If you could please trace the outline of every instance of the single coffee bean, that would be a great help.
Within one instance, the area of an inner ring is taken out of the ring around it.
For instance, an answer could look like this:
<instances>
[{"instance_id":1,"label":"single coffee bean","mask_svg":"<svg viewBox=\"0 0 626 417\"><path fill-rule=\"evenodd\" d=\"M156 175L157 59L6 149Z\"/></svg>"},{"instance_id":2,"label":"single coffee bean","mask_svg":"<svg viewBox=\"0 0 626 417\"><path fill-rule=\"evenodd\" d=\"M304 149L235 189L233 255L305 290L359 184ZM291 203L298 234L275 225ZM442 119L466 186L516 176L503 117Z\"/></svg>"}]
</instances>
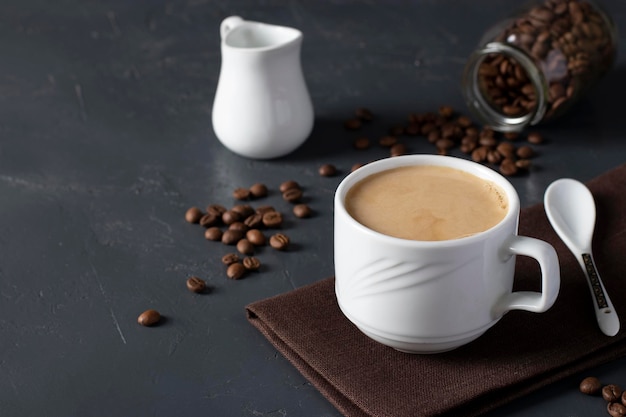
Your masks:
<instances>
[{"instance_id":1,"label":"single coffee bean","mask_svg":"<svg viewBox=\"0 0 626 417\"><path fill-rule=\"evenodd\" d=\"M241 188L236 188L233 192L233 198L234 198L238 200L246 200L250 197L250 193L249 189Z\"/></svg>"},{"instance_id":2,"label":"single coffee bean","mask_svg":"<svg viewBox=\"0 0 626 417\"><path fill-rule=\"evenodd\" d=\"M272 206L268 205L264 205L256 208L256 213L263 215L268 212L276 211L276 209Z\"/></svg>"},{"instance_id":3,"label":"single coffee bean","mask_svg":"<svg viewBox=\"0 0 626 417\"><path fill-rule=\"evenodd\" d=\"M301 199L303 194L301 190L296 188L292 188L288 190L287 190L283 193L282 194L282 198L286 201L291 203L295 203Z\"/></svg>"},{"instance_id":4,"label":"single coffee bean","mask_svg":"<svg viewBox=\"0 0 626 417\"><path fill-rule=\"evenodd\" d=\"M600 392L602 387L601 383L599 379L595 377L585 377L581 382L579 386L580 392L589 395L594 395Z\"/></svg>"},{"instance_id":5,"label":"single coffee bean","mask_svg":"<svg viewBox=\"0 0 626 417\"><path fill-rule=\"evenodd\" d=\"M241 205L236 205L231 208L231 212L232 211L240 215L240 219L244 219L254 213L256 211L250 205L246 204L239 204Z\"/></svg>"},{"instance_id":6,"label":"single coffee bean","mask_svg":"<svg viewBox=\"0 0 626 417\"><path fill-rule=\"evenodd\" d=\"M503 157L508 158L513 158L515 155L515 145L509 142L501 142L497 145L496 149Z\"/></svg>"},{"instance_id":7,"label":"single coffee bean","mask_svg":"<svg viewBox=\"0 0 626 417\"><path fill-rule=\"evenodd\" d=\"M441 134L440 130L435 128L435 129L432 130L428 132L427 136L426 134L427 140L428 142L433 144L437 142L437 141L441 139Z\"/></svg>"},{"instance_id":8,"label":"single coffee bean","mask_svg":"<svg viewBox=\"0 0 626 417\"><path fill-rule=\"evenodd\" d=\"M355 112L355 116L360 120L365 121L369 121L373 120L373 114L368 108L360 107L362 108L357 108Z\"/></svg>"},{"instance_id":9,"label":"single coffee bean","mask_svg":"<svg viewBox=\"0 0 626 417\"><path fill-rule=\"evenodd\" d=\"M204 227L210 227L215 225L219 223L219 217L212 213L205 213L199 220L199 224Z\"/></svg>"},{"instance_id":10,"label":"single coffee bean","mask_svg":"<svg viewBox=\"0 0 626 417\"><path fill-rule=\"evenodd\" d=\"M438 140L434 143L438 150L439 149L448 150L453 148L454 146L454 141L448 138L443 138Z\"/></svg>"},{"instance_id":11,"label":"single coffee bean","mask_svg":"<svg viewBox=\"0 0 626 417\"><path fill-rule=\"evenodd\" d=\"M626 406L618 402L609 402L607 405L607 410L608 414L612 417L625 417L626 415Z\"/></svg>"},{"instance_id":12,"label":"single coffee bean","mask_svg":"<svg viewBox=\"0 0 626 417\"><path fill-rule=\"evenodd\" d=\"M195 276L192 276L187 279L186 284L187 288L191 291L195 293L201 293L205 291L206 287L206 282L200 278Z\"/></svg>"},{"instance_id":13,"label":"single coffee bean","mask_svg":"<svg viewBox=\"0 0 626 417\"><path fill-rule=\"evenodd\" d=\"M160 313L157 310L151 309L145 311L139 315L137 320L140 325L145 326L151 326L155 325L160 321L161 317Z\"/></svg>"},{"instance_id":14,"label":"single coffee bean","mask_svg":"<svg viewBox=\"0 0 626 417\"><path fill-rule=\"evenodd\" d=\"M263 214L257 212L249 216L244 220L244 224L250 228L250 229L254 229L262 226L263 224Z\"/></svg>"},{"instance_id":15,"label":"single coffee bean","mask_svg":"<svg viewBox=\"0 0 626 417\"><path fill-rule=\"evenodd\" d=\"M515 161L516 167L523 170L527 170L530 169L531 165L532 165L530 160L526 159L520 159Z\"/></svg>"},{"instance_id":16,"label":"single coffee bean","mask_svg":"<svg viewBox=\"0 0 626 417\"><path fill-rule=\"evenodd\" d=\"M236 222L241 220L241 216L240 214L236 212L231 210L228 210L223 213L221 218L223 223L227 225L229 225Z\"/></svg>"},{"instance_id":17,"label":"single coffee bean","mask_svg":"<svg viewBox=\"0 0 626 417\"><path fill-rule=\"evenodd\" d=\"M390 147L397 143L397 139L398 140L396 136L388 135L380 138L379 141L380 146L386 147Z\"/></svg>"},{"instance_id":18,"label":"single coffee bean","mask_svg":"<svg viewBox=\"0 0 626 417\"><path fill-rule=\"evenodd\" d=\"M228 278L235 280L241 279L245 274L246 273L246 269L243 264L239 262L236 262L229 265L226 272Z\"/></svg>"},{"instance_id":19,"label":"single coffee bean","mask_svg":"<svg viewBox=\"0 0 626 417\"><path fill-rule=\"evenodd\" d=\"M484 137L480 137L479 142L480 145L488 147L495 147L498 143L497 139L495 137L491 136L482 136Z\"/></svg>"},{"instance_id":20,"label":"single coffee bean","mask_svg":"<svg viewBox=\"0 0 626 417\"><path fill-rule=\"evenodd\" d=\"M218 217L221 217L223 213L227 210L224 206L217 204L210 204L212 205L208 205L206 211L207 213L211 213Z\"/></svg>"},{"instance_id":21,"label":"single coffee bean","mask_svg":"<svg viewBox=\"0 0 626 417\"><path fill-rule=\"evenodd\" d=\"M451 118L454 114L454 111L452 107L447 105L446 105L439 107L439 114L443 117L447 119Z\"/></svg>"},{"instance_id":22,"label":"single coffee bean","mask_svg":"<svg viewBox=\"0 0 626 417\"><path fill-rule=\"evenodd\" d=\"M465 128L465 136L476 138L479 136L479 131L477 127L473 126L468 126L470 127Z\"/></svg>"},{"instance_id":23,"label":"single coffee bean","mask_svg":"<svg viewBox=\"0 0 626 417\"><path fill-rule=\"evenodd\" d=\"M621 400L622 404L626 406L626 391L623 391L621 396Z\"/></svg>"},{"instance_id":24,"label":"single coffee bean","mask_svg":"<svg viewBox=\"0 0 626 417\"><path fill-rule=\"evenodd\" d=\"M261 183L257 183L253 185L252 185L249 190L251 195L255 198L259 198L266 197L268 193L268 190L266 185Z\"/></svg>"},{"instance_id":25,"label":"single coffee bean","mask_svg":"<svg viewBox=\"0 0 626 417\"><path fill-rule=\"evenodd\" d=\"M311 208L306 204L298 204L293 207L293 212L296 217L301 218L306 218L311 216L312 212Z\"/></svg>"},{"instance_id":26,"label":"single coffee bean","mask_svg":"<svg viewBox=\"0 0 626 417\"><path fill-rule=\"evenodd\" d=\"M270 238L270 246L278 250L284 250L286 249L290 242L289 238L285 235L281 233L273 234Z\"/></svg>"},{"instance_id":27,"label":"single coffee bean","mask_svg":"<svg viewBox=\"0 0 626 417\"><path fill-rule=\"evenodd\" d=\"M504 138L510 141L514 141L518 139L519 137L519 133L517 132L505 132L503 135Z\"/></svg>"},{"instance_id":28,"label":"single coffee bean","mask_svg":"<svg viewBox=\"0 0 626 417\"><path fill-rule=\"evenodd\" d=\"M404 155L407 153L407 148L405 144L401 143L397 143L390 147L390 156L392 157Z\"/></svg>"},{"instance_id":29,"label":"single coffee bean","mask_svg":"<svg viewBox=\"0 0 626 417\"><path fill-rule=\"evenodd\" d=\"M245 234L243 231L239 230L233 230L229 229L224 232L221 240L223 244L230 245L235 245L238 241L242 239Z\"/></svg>"},{"instance_id":30,"label":"single coffee bean","mask_svg":"<svg viewBox=\"0 0 626 417\"><path fill-rule=\"evenodd\" d=\"M353 164L351 168L351 172L353 172L365 165L362 163L356 163L354 164Z\"/></svg>"},{"instance_id":31,"label":"single coffee bean","mask_svg":"<svg viewBox=\"0 0 626 417\"><path fill-rule=\"evenodd\" d=\"M244 232L244 233L248 231L246 230L249 230L249 226L242 222L234 222L228 226L228 230L236 230Z\"/></svg>"},{"instance_id":32,"label":"single coffee bean","mask_svg":"<svg viewBox=\"0 0 626 417\"><path fill-rule=\"evenodd\" d=\"M362 124L361 120L357 119L349 119L344 122L344 127L349 130L358 130L360 127L361 129Z\"/></svg>"},{"instance_id":33,"label":"single coffee bean","mask_svg":"<svg viewBox=\"0 0 626 417\"><path fill-rule=\"evenodd\" d=\"M457 118L457 124L462 127L465 128L471 127L472 123L471 119L467 116L461 116Z\"/></svg>"},{"instance_id":34,"label":"single coffee bean","mask_svg":"<svg viewBox=\"0 0 626 417\"><path fill-rule=\"evenodd\" d=\"M223 233L221 229L220 228L216 226L212 226L212 227L207 228L204 235L206 240L217 241L221 241Z\"/></svg>"},{"instance_id":35,"label":"single coffee bean","mask_svg":"<svg viewBox=\"0 0 626 417\"><path fill-rule=\"evenodd\" d=\"M605 401L610 402L619 401L621 400L622 390L618 385L614 384L611 384L603 386L601 391L603 397Z\"/></svg>"},{"instance_id":36,"label":"single coffee bean","mask_svg":"<svg viewBox=\"0 0 626 417\"><path fill-rule=\"evenodd\" d=\"M191 207L186 211L185 216L185 220L190 223L199 223L200 219L203 215L203 212L197 207Z\"/></svg>"},{"instance_id":37,"label":"single coffee bean","mask_svg":"<svg viewBox=\"0 0 626 417\"><path fill-rule=\"evenodd\" d=\"M517 149L516 153L518 157L524 159L528 159L534 156L534 150L529 146L522 146Z\"/></svg>"},{"instance_id":38,"label":"single coffee bean","mask_svg":"<svg viewBox=\"0 0 626 417\"><path fill-rule=\"evenodd\" d=\"M239 252L246 255L250 255L255 252L254 251L254 245L249 241L245 238L241 238L237 243L236 247Z\"/></svg>"},{"instance_id":39,"label":"single coffee bean","mask_svg":"<svg viewBox=\"0 0 626 417\"><path fill-rule=\"evenodd\" d=\"M325 164L321 166L320 165L319 171L318 169L319 175L326 177L331 177L336 175L337 174L337 170L335 166L331 164Z\"/></svg>"},{"instance_id":40,"label":"single coffee bean","mask_svg":"<svg viewBox=\"0 0 626 417\"><path fill-rule=\"evenodd\" d=\"M256 246L261 246L266 244L266 238L265 236L260 230L256 229L250 229L246 234L246 239L251 243Z\"/></svg>"},{"instance_id":41,"label":"single coffee bean","mask_svg":"<svg viewBox=\"0 0 626 417\"><path fill-rule=\"evenodd\" d=\"M245 269L251 271L255 271L259 269L261 265L261 264L258 258L254 257L247 257L243 259L243 265Z\"/></svg>"},{"instance_id":42,"label":"single coffee bean","mask_svg":"<svg viewBox=\"0 0 626 417\"><path fill-rule=\"evenodd\" d=\"M509 158L505 158L501 163L499 169L502 174L506 176L512 176L517 174L518 170L518 169L515 163L515 160Z\"/></svg>"},{"instance_id":43,"label":"single coffee bean","mask_svg":"<svg viewBox=\"0 0 626 417\"><path fill-rule=\"evenodd\" d=\"M353 145L355 149L360 150L364 150L369 148L370 146L370 140L366 137L359 137L354 140Z\"/></svg>"},{"instance_id":44,"label":"single coffee bean","mask_svg":"<svg viewBox=\"0 0 626 417\"><path fill-rule=\"evenodd\" d=\"M480 146L473 150L471 154L471 157L474 162L483 162L486 160L489 149L489 148L484 146Z\"/></svg>"},{"instance_id":45,"label":"single coffee bean","mask_svg":"<svg viewBox=\"0 0 626 417\"><path fill-rule=\"evenodd\" d=\"M496 150L489 150L487 154L487 162L491 164L499 164L503 159L503 157L501 153Z\"/></svg>"},{"instance_id":46,"label":"single coffee bean","mask_svg":"<svg viewBox=\"0 0 626 417\"><path fill-rule=\"evenodd\" d=\"M543 143L543 138L541 134L537 132L530 132L527 136L527 141L532 144L539 144Z\"/></svg>"},{"instance_id":47,"label":"single coffee bean","mask_svg":"<svg viewBox=\"0 0 626 417\"><path fill-rule=\"evenodd\" d=\"M229 254L225 254L221 259L223 264L228 265L230 265L234 263L239 262L239 256L235 253L227 253Z\"/></svg>"},{"instance_id":48,"label":"single coffee bean","mask_svg":"<svg viewBox=\"0 0 626 417\"><path fill-rule=\"evenodd\" d=\"M283 221L282 215L280 212L274 211L270 211L272 212L268 212L263 215L263 224L267 227L272 228L280 227Z\"/></svg>"},{"instance_id":49,"label":"single coffee bean","mask_svg":"<svg viewBox=\"0 0 626 417\"><path fill-rule=\"evenodd\" d=\"M300 185L295 181L293 180L289 180L280 184L279 189L280 192L282 193L288 190L288 189L295 188L301 189Z\"/></svg>"}]
</instances>

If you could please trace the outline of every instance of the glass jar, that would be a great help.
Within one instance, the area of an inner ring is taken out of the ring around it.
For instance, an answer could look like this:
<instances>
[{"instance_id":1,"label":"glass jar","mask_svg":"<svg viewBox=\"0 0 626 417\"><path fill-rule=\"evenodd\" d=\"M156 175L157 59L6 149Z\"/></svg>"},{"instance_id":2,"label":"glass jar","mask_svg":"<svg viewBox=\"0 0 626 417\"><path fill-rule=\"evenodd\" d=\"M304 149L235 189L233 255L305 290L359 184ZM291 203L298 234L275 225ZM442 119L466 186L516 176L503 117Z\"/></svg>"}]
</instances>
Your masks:
<instances>
[{"instance_id":1,"label":"glass jar","mask_svg":"<svg viewBox=\"0 0 626 417\"><path fill-rule=\"evenodd\" d=\"M587 0L545 0L531 3L514 15L500 22L487 31L466 64L463 77L463 93L469 108L480 121L498 131L509 132L521 131L526 127L550 120L566 111L597 81L610 69L615 60L617 45L617 34L615 26L610 18L597 4Z\"/></svg>"}]
</instances>

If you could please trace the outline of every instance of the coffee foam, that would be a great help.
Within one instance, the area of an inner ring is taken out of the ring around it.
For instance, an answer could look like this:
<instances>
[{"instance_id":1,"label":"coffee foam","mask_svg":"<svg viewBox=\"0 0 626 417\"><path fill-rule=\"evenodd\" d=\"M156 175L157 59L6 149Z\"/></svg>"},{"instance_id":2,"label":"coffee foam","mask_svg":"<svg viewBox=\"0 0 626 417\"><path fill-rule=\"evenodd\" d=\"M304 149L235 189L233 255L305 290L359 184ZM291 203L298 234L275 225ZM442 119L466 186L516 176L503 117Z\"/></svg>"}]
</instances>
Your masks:
<instances>
[{"instance_id":1,"label":"coffee foam","mask_svg":"<svg viewBox=\"0 0 626 417\"><path fill-rule=\"evenodd\" d=\"M496 225L502 220L508 211L508 201L505 193L497 184L474 175L454 168L427 165L395 168L374 174L358 182L348 191L345 201L346 209L354 219L371 229L384 234L405 239L431 241L457 239L479 233Z\"/></svg>"}]
</instances>

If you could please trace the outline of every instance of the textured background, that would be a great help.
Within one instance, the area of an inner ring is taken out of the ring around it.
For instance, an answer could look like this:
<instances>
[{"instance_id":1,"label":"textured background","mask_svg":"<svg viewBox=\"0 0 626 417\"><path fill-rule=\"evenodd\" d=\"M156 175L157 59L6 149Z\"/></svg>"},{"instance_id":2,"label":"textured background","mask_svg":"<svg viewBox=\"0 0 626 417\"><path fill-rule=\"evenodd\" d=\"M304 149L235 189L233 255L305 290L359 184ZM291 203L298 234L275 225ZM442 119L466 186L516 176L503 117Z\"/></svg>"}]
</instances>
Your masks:
<instances>
[{"instance_id":1,"label":"textured background","mask_svg":"<svg viewBox=\"0 0 626 417\"><path fill-rule=\"evenodd\" d=\"M386 156L378 146L360 153L350 147L354 135L341 127L357 106L368 106L378 118L362 132L376 139L393 124L404 123L409 112L434 111L443 103L465 112L459 81L466 60L486 28L511 12L512 3L493 0L462 1L241 1L4 0L0 6L0 367L0 416L338 416L338 412L245 320L244 305L332 275L332 199L335 187L353 164ZM229 152L215 139L209 118L220 67L218 23L233 13L248 19L296 27L304 31L302 66L316 111L315 128L307 143L290 156L272 161L248 161ZM623 107L626 85L625 36L621 34L617 67L563 119L539 129L549 140L540 147L532 173L512 179L525 206L539 202L548 183L563 176L587 180L626 161L626 142ZM288 215L284 229L294 243L291 252L260 251L263 271L238 282L226 280L220 257L233 249L203 239L201 228L184 223L183 214L190 205L233 204L232 189L262 181L273 191L264 202L288 213L289 206L281 200L277 186L287 178L299 181L316 216L302 221ZM604 401L577 393L581 375L561 381L495 412L491 416L604 416ZM626 387L625 359L588 372ZM161 326L148 329L136 324L138 313L156 307L166 318ZM211 294L193 295L183 285L191 273L206 279L214 289ZM626 25L626 4L617 0L605 3L618 25ZM316 168L329 161L341 169L338 177L321 178ZM433 147L421 140L409 143L409 152L434 152Z\"/></svg>"}]
</instances>

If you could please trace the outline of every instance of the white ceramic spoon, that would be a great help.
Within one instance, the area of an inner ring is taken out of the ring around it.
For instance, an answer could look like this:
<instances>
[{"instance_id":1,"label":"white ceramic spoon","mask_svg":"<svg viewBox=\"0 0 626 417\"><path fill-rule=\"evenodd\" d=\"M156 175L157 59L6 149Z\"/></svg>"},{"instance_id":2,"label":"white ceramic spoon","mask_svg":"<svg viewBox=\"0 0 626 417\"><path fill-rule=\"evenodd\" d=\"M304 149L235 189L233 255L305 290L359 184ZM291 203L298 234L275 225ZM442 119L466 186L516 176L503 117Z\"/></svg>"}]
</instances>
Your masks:
<instances>
[{"instance_id":1,"label":"white ceramic spoon","mask_svg":"<svg viewBox=\"0 0 626 417\"><path fill-rule=\"evenodd\" d=\"M594 231L596 216L596 208L592 194L585 185L576 180L565 178L553 182L547 189L544 196L544 204L547 216L552 226L558 235L577 258L587 278L588 284L592 294L597 321L602 332L610 337L617 334L620 328L619 319L597 271L592 254L592 238Z\"/></svg>"}]
</instances>

